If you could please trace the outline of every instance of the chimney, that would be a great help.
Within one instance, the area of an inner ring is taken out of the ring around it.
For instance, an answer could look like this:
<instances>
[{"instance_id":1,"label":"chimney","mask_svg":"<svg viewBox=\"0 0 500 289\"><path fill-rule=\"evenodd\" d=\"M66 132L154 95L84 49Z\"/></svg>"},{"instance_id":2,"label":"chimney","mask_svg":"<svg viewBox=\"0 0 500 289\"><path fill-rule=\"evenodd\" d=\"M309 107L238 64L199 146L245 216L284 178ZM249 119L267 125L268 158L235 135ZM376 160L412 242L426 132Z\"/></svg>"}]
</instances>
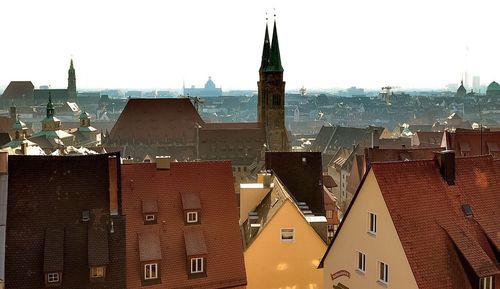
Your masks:
<instances>
[{"instance_id":1,"label":"chimney","mask_svg":"<svg viewBox=\"0 0 500 289\"><path fill-rule=\"evenodd\" d=\"M117 156L109 156L108 159L108 171L109 183L108 187L109 193L109 198L110 214L113 215L117 215L118 213L118 179Z\"/></svg>"},{"instance_id":2,"label":"chimney","mask_svg":"<svg viewBox=\"0 0 500 289\"><path fill-rule=\"evenodd\" d=\"M27 155L27 144L24 142L22 142L21 145L21 154L23 155Z\"/></svg>"},{"instance_id":3,"label":"chimney","mask_svg":"<svg viewBox=\"0 0 500 289\"><path fill-rule=\"evenodd\" d=\"M267 172L260 172L257 177L257 183L262 183L264 188L269 188L271 183L271 178L272 174Z\"/></svg>"},{"instance_id":4,"label":"chimney","mask_svg":"<svg viewBox=\"0 0 500 289\"><path fill-rule=\"evenodd\" d=\"M438 162L440 170L440 172L443 178L448 184L449 185L454 185L455 183L455 152L452 150L443 150L445 151L437 152L436 151L435 156Z\"/></svg>"},{"instance_id":5,"label":"chimney","mask_svg":"<svg viewBox=\"0 0 500 289\"><path fill-rule=\"evenodd\" d=\"M170 169L171 157L169 156L157 156L156 159L156 168L159 169Z\"/></svg>"},{"instance_id":6,"label":"chimney","mask_svg":"<svg viewBox=\"0 0 500 289\"><path fill-rule=\"evenodd\" d=\"M126 157L128 158L122 159L122 164L132 164L134 163L134 159L130 156Z\"/></svg>"}]
</instances>

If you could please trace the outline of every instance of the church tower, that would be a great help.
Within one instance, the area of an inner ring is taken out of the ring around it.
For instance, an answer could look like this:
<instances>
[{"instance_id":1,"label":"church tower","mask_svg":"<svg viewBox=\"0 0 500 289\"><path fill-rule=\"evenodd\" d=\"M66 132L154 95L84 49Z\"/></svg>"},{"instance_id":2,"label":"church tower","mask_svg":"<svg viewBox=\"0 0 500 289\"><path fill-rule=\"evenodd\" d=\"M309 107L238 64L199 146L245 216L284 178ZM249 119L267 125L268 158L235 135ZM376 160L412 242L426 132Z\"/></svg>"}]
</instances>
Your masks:
<instances>
[{"instance_id":1,"label":"church tower","mask_svg":"<svg viewBox=\"0 0 500 289\"><path fill-rule=\"evenodd\" d=\"M70 67L68 71L68 82L67 93L68 101L71 102L76 102L77 100L76 81L76 77L75 70L73 65L73 61L71 58Z\"/></svg>"},{"instance_id":2,"label":"church tower","mask_svg":"<svg viewBox=\"0 0 500 289\"><path fill-rule=\"evenodd\" d=\"M285 83L283 80L283 74L284 70L281 63L276 21L274 21L273 34L271 44L269 41L269 36L267 24L266 26L261 66L259 70L258 93L258 122L262 123L266 131L266 142L267 148L271 151L291 151L290 144L285 126L285 113L284 109L285 99Z\"/></svg>"}]
</instances>

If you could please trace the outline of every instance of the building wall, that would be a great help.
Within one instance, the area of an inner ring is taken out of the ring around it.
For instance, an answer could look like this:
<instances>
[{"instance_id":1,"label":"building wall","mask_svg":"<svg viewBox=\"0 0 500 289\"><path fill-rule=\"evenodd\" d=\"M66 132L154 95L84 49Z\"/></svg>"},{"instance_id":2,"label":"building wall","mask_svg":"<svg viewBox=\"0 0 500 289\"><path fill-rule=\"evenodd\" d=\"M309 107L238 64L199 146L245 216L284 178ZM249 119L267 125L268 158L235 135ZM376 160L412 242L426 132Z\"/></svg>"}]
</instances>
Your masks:
<instances>
[{"instance_id":1,"label":"building wall","mask_svg":"<svg viewBox=\"0 0 500 289\"><path fill-rule=\"evenodd\" d=\"M262 187L259 188L255 187L246 187L243 184L240 188L240 222L239 220L240 225L245 222L248 217L249 212L256 208L256 207L268 193L270 189Z\"/></svg>"},{"instance_id":2,"label":"building wall","mask_svg":"<svg viewBox=\"0 0 500 289\"><path fill-rule=\"evenodd\" d=\"M372 170L370 171L358 195L335 240L324 262L324 282L325 288L331 288L340 282L349 288L403 288L407 289L418 288L394 225ZM379 260L389 265L389 279L386 286L378 282L378 264ZM377 235L368 234L369 212L375 213L377 217ZM357 272L358 250L366 255L366 268L365 273ZM350 277L342 276L332 281L331 275L341 270L349 271Z\"/></svg>"},{"instance_id":3,"label":"building wall","mask_svg":"<svg viewBox=\"0 0 500 289\"><path fill-rule=\"evenodd\" d=\"M322 255L326 249L326 245L318 235L297 210L297 207L287 200L273 218L256 238L244 254L248 282L247 289L283 288L306 289L319 289L323 288L323 273L321 269L316 269ZM295 228L295 240L291 242L281 242L281 228Z\"/></svg>"}]
</instances>

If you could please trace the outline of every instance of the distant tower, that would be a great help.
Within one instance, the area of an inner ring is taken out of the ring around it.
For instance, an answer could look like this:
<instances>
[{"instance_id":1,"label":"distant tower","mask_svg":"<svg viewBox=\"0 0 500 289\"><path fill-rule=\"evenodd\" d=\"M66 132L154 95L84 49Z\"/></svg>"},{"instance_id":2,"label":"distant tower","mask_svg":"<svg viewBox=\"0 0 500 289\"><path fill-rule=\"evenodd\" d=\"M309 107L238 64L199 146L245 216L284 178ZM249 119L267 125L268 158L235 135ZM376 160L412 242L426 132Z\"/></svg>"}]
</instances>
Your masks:
<instances>
[{"instance_id":1,"label":"distant tower","mask_svg":"<svg viewBox=\"0 0 500 289\"><path fill-rule=\"evenodd\" d=\"M460 87L458 88L456 93L455 96L458 97L464 97L466 94L466 90L464 86L463 80L462 79Z\"/></svg>"},{"instance_id":2,"label":"distant tower","mask_svg":"<svg viewBox=\"0 0 500 289\"><path fill-rule=\"evenodd\" d=\"M290 146L285 125L285 113L284 109L285 99L285 83L283 80L283 74L284 70L281 64L278 36L276 25L276 21L274 21L272 44L269 41L268 27L266 23L265 35L261 65L259 70L258 95L258 121L264 125L266 132L266 143L269 150L274 151L290 151Z\"/></svg>"},{"instance_id":3,"label":"distant tower","mask_svg":"<svg viewBox=\"0 0 500 289\"><path fill-rule=\"evenodd\" d=\"M68 101L71 102L76 102L77 100L76 81L76 76L74 67L73 62L73 61L71 58L70 67L68 71L68 84L67 91Z\"/></svg>"}]
</instances>

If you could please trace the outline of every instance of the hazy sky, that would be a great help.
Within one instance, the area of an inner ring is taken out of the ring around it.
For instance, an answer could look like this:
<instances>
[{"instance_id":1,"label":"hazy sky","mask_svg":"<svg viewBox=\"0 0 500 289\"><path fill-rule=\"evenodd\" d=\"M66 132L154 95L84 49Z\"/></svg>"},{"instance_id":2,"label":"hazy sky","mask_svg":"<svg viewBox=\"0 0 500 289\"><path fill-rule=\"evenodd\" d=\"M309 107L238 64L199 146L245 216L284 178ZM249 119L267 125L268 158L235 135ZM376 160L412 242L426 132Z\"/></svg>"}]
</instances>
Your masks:
<instances>
[{"instance_id":1,"label":"hazy sky","mask_svg":"<svg viewBox=\"0 0 500 289\"><path fill-rule=\"evenodd\" d=\"M281 54L288 89L298 88L303 85L307 88L357 87L378 88L384 85L395 85L403 87L443 87L450 82L458 82L467 65L470 76L480 74L482 83L500 79L499 0L474 0L466 1L432 0L309 0L305 1L175 0L112 1L108 0L31 0L1 0L0 5L0 86L5 86L12 80L32 80L35 86L50 84L54 87L65 87L70 56L74 57L78 88L181 88L182 84L202 86L210 75L222 89L256 89L265 25L265 11L269 12L271 25L273 8L276 8Z\"/></svg>"}]
</instances>

